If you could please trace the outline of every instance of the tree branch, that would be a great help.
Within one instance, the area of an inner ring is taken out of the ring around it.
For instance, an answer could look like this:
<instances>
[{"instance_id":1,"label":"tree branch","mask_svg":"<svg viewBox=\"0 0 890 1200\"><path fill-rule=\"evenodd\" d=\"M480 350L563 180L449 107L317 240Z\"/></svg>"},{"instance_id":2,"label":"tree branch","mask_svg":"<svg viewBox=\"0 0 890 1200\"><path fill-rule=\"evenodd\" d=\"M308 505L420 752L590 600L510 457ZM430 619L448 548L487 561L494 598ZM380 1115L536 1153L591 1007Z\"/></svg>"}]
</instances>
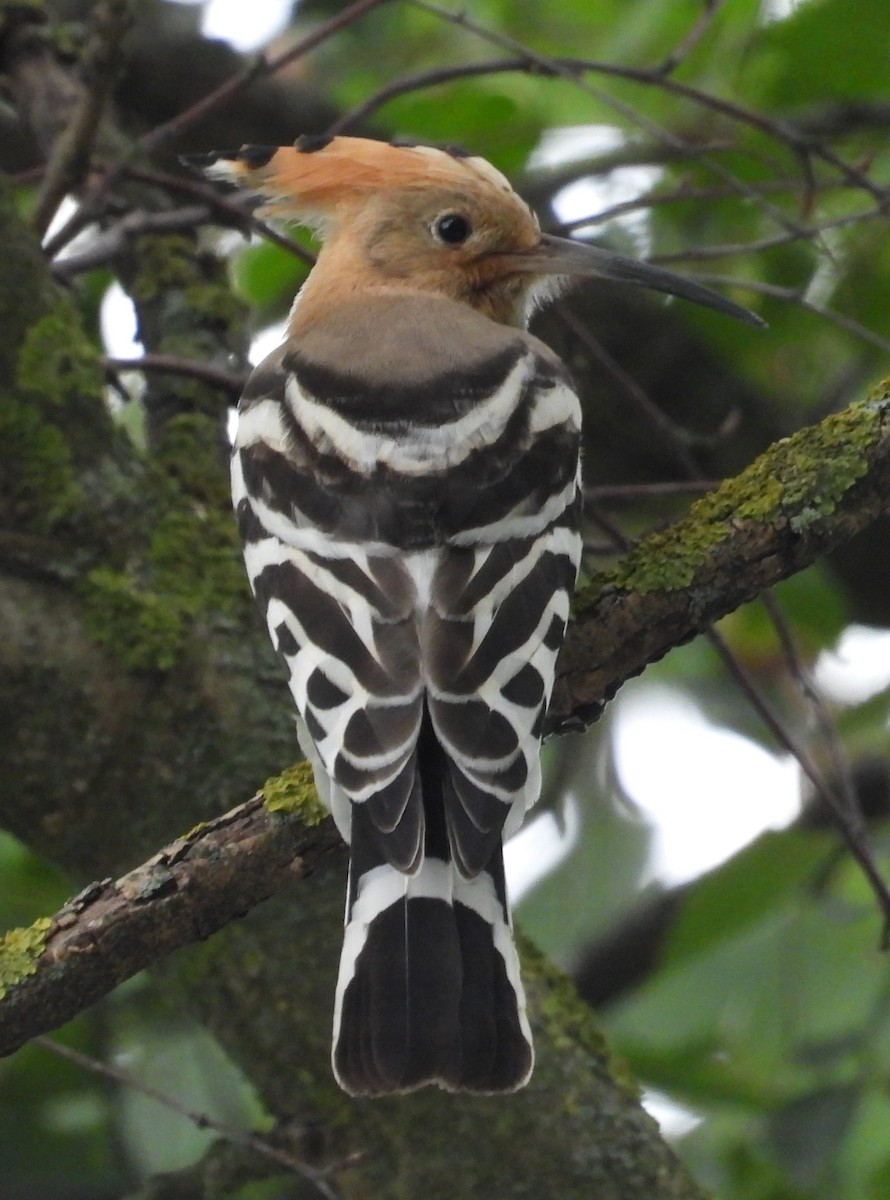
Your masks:
<instances>
[{"instance_id":1,"label":"tree branch","mask_svg":"<svg viewBox=\"0 0 890 1200\"><path fill-rule=\"evenodd\" d=\"M355 0L352 4L316 28L288 49L268 58L261 55L251 64L172 119L156 127L139 139L139 148L148 154L203 118L211 111L228 104L237 97L259 77L279 71L297 61L377 7L390 0Z\"/></svg>"},{"instance_id":2,"label":"tree branch","mask_svg":"<svg viewBox=\"0 0 890 1200\"><path fill-rule=\"evenodd\" d=\"M108 374L113 377L119 372L132 371L190 376L208 383L227 393L236 401L243 391L246 380L246 375L223 370L205 363L173 355L147 354L138 358L130 359L104 358L104 365Z\"/></svg>"},{"instance_id":3,"label":"tree branch","mask_svg":"<svg viewBox=\"0 0 890 1200\"><path fill-rule=\"evenodd\" d=\"M667 652L776 583L800 571L866 527L887 509L890 492L890 382L877 387L872 397L774 444L743 472L694 504L687 516L667 529L644 537L610 569L599 574L575 596L575 621L559 662L557 683L549 718L551 733L573 725L615 694L621 684Z\"/></svg>"},{"instance_id":4,"label":"tree branch","mask_svg":"<svg viewBox=\"0 0 890 1200\"><path fill-rule=\"evenodd\" d=\"M321 821L308 767L302 764L293 773L292 794L302 801L300 818L269 811L262 792L215 821L203 824L159 851L145 863L115 881L105 880L91 884L47 921L38 922L27 931L13 931L0 942L0 1056L10 1054L34 1036L59 1027L111 991L115 986L184 945L206 938L295 879L309 874L323 858L342 849L342 842L329 818Z\"/></svg>"},{"instance_id":5,"label":"tree branch","mask_svg":"<svg viewBox=\"0 0 890 1200\"><path fill-rule=\"evenodd\" d=\"M90 35L82 60L83 89L66 128L53 146L35 205L32 220L35 230L41 234L45 232L65 194L81 182L86 172L104 108L116 78L119 64L119 45L130 23L129 0L106 0L96 6L92 15Z\"/></svg>"}]
</instances>

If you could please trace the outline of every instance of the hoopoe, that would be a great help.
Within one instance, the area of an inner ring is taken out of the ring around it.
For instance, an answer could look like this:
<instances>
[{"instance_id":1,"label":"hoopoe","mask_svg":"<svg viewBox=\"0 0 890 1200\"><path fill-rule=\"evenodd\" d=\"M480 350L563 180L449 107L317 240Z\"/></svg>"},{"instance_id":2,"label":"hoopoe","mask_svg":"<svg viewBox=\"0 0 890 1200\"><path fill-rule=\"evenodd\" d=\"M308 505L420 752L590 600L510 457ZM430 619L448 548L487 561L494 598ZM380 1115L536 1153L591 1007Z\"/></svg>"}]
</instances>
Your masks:
<instances>
[{"instance_id":1,"label":"hoopoe","mask_svg":"<svg viewBox=\"0 0 890 1200\"><path fill-rule=\"evenodd\" d=\"M505 883L502 846L540 794L540 739L579 561L580 406L562 363L525 328L533 308L554 295L565 276L593 276L640 284L750 320L748 312L691 281L614 253L542 234L536 218L499 172L482 158L421 146L399 146L350 137L300 138L293 147L252 146L185 159L208 174L249 188L271 200L267 211L316 229L323 248L291 311L285 343L254 370L242 398L232 463L233 492L250 583L289 676L303 748L313 765L317 785L351 851L344 941L336 990L332 1060L337 1081L353 1096L381 1095L435 1084L452 1091L506 1093L524 1086L532 1072L533 1050Z\"/></svg>"}]
</instances>

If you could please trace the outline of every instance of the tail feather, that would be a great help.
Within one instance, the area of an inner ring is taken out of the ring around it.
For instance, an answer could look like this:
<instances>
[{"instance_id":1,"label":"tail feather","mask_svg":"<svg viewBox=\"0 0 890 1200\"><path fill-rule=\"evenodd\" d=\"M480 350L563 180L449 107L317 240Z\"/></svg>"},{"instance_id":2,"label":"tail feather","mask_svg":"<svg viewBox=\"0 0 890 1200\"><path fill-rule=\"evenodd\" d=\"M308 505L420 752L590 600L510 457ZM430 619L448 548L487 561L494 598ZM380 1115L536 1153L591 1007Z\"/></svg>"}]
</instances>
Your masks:
<instances>
[{"instance_id":1,"label":"tail feather","mask_svg":"<svg viewBox=\"0 0 890 1200\"><path fill-rule=\"evenodd\" d=\"M532 1033L526 1015L526 1003L510 916L504 876L502 848L499 842L485 872L470 880L457 877L454 910L459 929L463 961L469 965L464 977L461 1004L462 1077L458 1090L489 1092L517 1090L527 1082L533 1067Z\"/></svg>"},{"instance_id":2,"label":"tail feather","mask_svg":"<svg viewBox=\"0 0 890 1200\"><path fill-rule=\"evenodd\" d=\"M384 836L367 801L353 803L350 825L351 856L345 931L335 1003L333 1071L344 1090L358 1096L384 1095L434 1084L449 1090L484 1093L509 1092L523 1086L532 1071L533 1049L506 893L501 838L496 828L475 835L489 847L469 871L461 856L454 857L454 837L446 817L448 775L445 756L425 712L417 748L417 772L400 826ZM409 871L393 850L406 842L401 825L416 829L419 820L418 847Z\"/></svg>"},{"instance_id":3,"label":"tail feather","mask_svg":"<svg viewBox=\"0 0 890 1200\"><path fill-rule=\"evenodd\" d=\"M518 964L505 909L497 897L493 878L485 872L472 881L458 878L451 863L427 857L416 875L409 878L385 863L362 877L347 922L335 1010L333 1061L336 1078L350 1094L368 1096L411 1090L430 1083L450 1090L489 1093L515 1090L526 1082L532 1067L533 1055Z\"/></svg>"},{"instance_id":4,"label":"tail feather","mask_svg":"<svg viewBox=\"0 0 890 1200\"><path fill-rule=\"evenodd\" d=\"M473 964L471 976L466 980L461 1000L461 1046L460 1071L451 1084L454 1090L488 1093L515 1091L526 1083L533 1067L533 1053L531 1035L525 1015L525 1002L521 982L517 989L509 974L518 975L518 961L513 972L497 951L493 950L490 930L474 911L457 903L455 910L461 933L461 942L465 960Z\"/></svg>"}]
</instances>

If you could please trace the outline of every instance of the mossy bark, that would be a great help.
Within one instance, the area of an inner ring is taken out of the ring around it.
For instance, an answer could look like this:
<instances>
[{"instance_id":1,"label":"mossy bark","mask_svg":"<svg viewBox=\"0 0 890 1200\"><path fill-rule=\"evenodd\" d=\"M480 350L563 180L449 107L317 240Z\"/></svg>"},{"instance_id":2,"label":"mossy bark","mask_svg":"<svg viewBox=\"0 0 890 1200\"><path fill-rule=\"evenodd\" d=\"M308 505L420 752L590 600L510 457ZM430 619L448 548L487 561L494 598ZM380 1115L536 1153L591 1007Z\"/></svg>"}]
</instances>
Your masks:
<instances>
[{"instance_id":1,"label":"mossy bark","mask_svg":"<svg viewBox=\"0 0 890 1200\"><path fill-rule=\"evenodd\" d=\"M3 754L0 765L3 825L83 879L132 867L182 829L182 823L224 811L254 792L257 782L293 758L292 724L285 707L276 703L280 678L247 594L231 515L223 434L226 400L214 394L215 412L169 413L156 454L147 457L112 423L105 401L98 352L82 329L76 309L53 286L37 245L5 192L0 192L0 235L10 249L10 267L0 282L0 307L9 315L0 332L0 562L0 607L6 633L1 642Z\"/></svg>"}]
</instances>

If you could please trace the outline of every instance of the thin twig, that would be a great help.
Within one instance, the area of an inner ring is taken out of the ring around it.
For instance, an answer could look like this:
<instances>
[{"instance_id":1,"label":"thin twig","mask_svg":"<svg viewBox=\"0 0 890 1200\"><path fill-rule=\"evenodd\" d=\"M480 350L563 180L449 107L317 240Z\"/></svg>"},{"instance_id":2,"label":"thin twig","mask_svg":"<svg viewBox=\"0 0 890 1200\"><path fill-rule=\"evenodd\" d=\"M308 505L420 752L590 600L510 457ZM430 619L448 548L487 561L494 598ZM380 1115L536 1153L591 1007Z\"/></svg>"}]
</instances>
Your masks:
<instances>
[{"instance_id":1,"label":"thin twig","mask_svg":"<svg viewBox=\"0 0 890 1200\"><path fill-rule=\"evenodd\" d=\"M579 76L584 73L596 74L654 87L719 113L734 121L749 125L784 145L788 139L788 128L755 111L751 111L688 85L664 78L654 70L571 56L543 57L513 41L481 27L463 14L455 14L422 0L411 0L415 5L436 16L468 28L479 36L500 46L519 52L508 57L436 68L403 77L388 83L343 115L328 129L328 133L341 133L367 119L391 100L407 94L461 79L505 73L520 73L562 78L585 91Z\"/></svg>"},{"instance_id":2,"label":"thin twig","mask_svg":"<svg viewBox=\"0 0 890 1200\"><path fill-rule=\"evenodd\" d=\"M265 239L284 249L310 267L314 264L316 257L295 241L279 231L246 207L244 198L233 199L220 192L217 187L198 178L192 178L129 165L125 173L135 179L154 184L172 192L189 196L204 202L221 216L224 224L230 224L239 229L256 231Z\"/></svg>"},{"instance_id":3,"label":"thin twig","mask_svg":"<svg viewBox=\"0 0 890 1200\"><path fill-rule=\"evenodd\" d=\"M618 217L639 211L672 204L725 199L735 193L724 184L700 187L691 187L684 182L678 187L665 190L659 187L641 193L633 198L584 215L560 222L561 231L567 232L604 223ZM756 186L760 192L793 192L800 186L797 180L773 180L759 182ZM851 188L849 184L834 181L820 184L820 193ZM856 214L856 219L866 219L874 215L875 209ZM576 177L591 173L581 165ZM821 227L813 226L813 230L820 231ZM633 165L637 165L639 159L635 158Z\"/></svg>"},{"instance_id":4,"label":"thin twig","mask_svg":"<svg viewBox=\"0 0 890 1200\"><path fill-rule=\"evenodd\" d=\"M831 787L804 749L789 732L716 629L710 627L705 634L724 665L772 735L794 758L813 785L817 794L831 811L849 850L868 881L881 911L883 920L880 947L886 952L890 947L890 889L880 873L868 842L868 833L856 803L850 804Z\"/></svg>"},{"instance_id":5,"label":"thin twig","mask_svg":"<svg viewBox=\"0 0 890 1200\"><path fill-rule=\"evenodd\" d=\"M683 430L672 421L637 382L607 351L565 304L557 304L557 310L562 321L580 341L591 358L598 363L618 385L635 406L666 440L668 449L680 467L695 479L699 473L695 460L689 449L687 436Z\"/></svg>"},{"instance_id":6,"label":"thin twig","mask_svg":"<svg viewBox=\"0 0 890 1200\"><path fill-rule=\"evenodd\" d=\"M207 205L194 206L156 212L137 209L130 210L122 219L101 232L85 247L62 258L57 258L52 264L53 274L60 279L66 279L109 263L119 254L126 240L145 233L170 233L185 229L193 229L210 219L211 211Z\"/></svg>"},{"instance_id":7,"label":"thin twig","mask_svg":"<svg viewBox=\"0 0 890 1200\"><path fill-rule=\"evenodd\" d=\"M440 67L402 77L382 86L374 93L344 113L328 127L327 132L333 136L342 134L361 123L391 100L403 95L463 79L479 76L488 76L501 73L530 72L536 70L535 65L529 58L513 58L509 59L456 64L448 67Z\"/></svg>"},{"instance_id":8,"label":"thin twig","mask_svg":"<svg viewBox=\"0 0 890 1200\"><path fill-rule=\"evenodd\" d=\"M8 177L11 183L14 187L25 186L39 182L43 179L46 174L47 168L47 163L41 163L10 174Z\"/></svg>"},{"instance_id":9,"label":"thin twig","mask_svg":"<svg viewBox=\"0 0 890 1200\"><path fill-rule=\"evenodd\" d=\"M45 232L65 195L81 181L86 172L103 111L116 75L118 47L129 25L129 0L105 0L94 7L90 29L90 35L81 62L81 68L85 83L79 100L65 129L53 147L35 204L31 220L35 231L41 235Z\"/></svg>"},{"instance_id":10,"label":"thin twig","mask_svg":"<svg viewBox=\"0 0 890 1200\"><path fill-rule=\"evenodd\" d=\"M824 233L861 224L876 218L885 219L885 214L874 208L824 220L792 232L786 232L743 243L688 247L682 250L652 256L651 261L661 264L690 261L707 261L719 258L753 254L765 250L781 247L802 239L816 243ZM691 189L684 186L667 192L652 189L626 201L560 223L561 232L568 233L604 224L619 217L667 204L724 198L732 192L724 186ZM795 185L789 182L774 182L757 185L760 192L792 190ZM833 183L820 185L820 192L848 187L847 183ZM576 173L579 178L588 173L581 165Z\"/></svg>"},{"instance_id":11,"label":"thin twig","mask_svg":"<svg viewBox=\"0 0 890 1200\"><path fill-rule=\"evenodd\" d=\"M589 507L585 506L584 515L609 539L613 553L617 551L625 551L630 548L631 542L616 523L595 503Z\"/></svg>"},{"instance_id":12,"label":"thin twig","mask_svg":"<svg viewBox=\"0 0 890 1200\"><path fill-rule=\"evenodd\" d=\"M702 12L689 30L669 55L654 69L659 75L667 76L676 70L685 60L705 35L718 12L726 0L705 0Z\"/></svg>"},{"instance_id":13,"label":"thin twig","mask_svg":"<svg viewBox=\"0 0 890 1200\"><path fill-rule=\"evenodd\" d=\"M796 289L768 283L764 281L749 279L741 280L713 274L700 274L695 277L700 282L718 286L740 287L753 292L790 302L807 311L819 316L854 336L879 349L886 354L890 354L890 341L857 321L829 308L812 303Z\"/></svg>"},{"instance_id":14,"label":"thin twig","mask_svg":"<svg viewBox=\"0 0 890 1200\"><path fill-rule=\"evenodd\" d=\"M89 1072L122 1086L139 1092L186 1119L200 1129L211 1129L226 1141L243 1147L286 1168L311 1183L325 1200L340 1200L322 1173L301 1162L290 1154L271 1145L267 1138L242 1129L190 1108L172 1096L141 1080L137 1076L41 1035L33 1039L34 1044L46 1051L68 1061Z\"/></svg>"},{"instance_id":15,"label":"thin twig","mask_svg":"<svg viewBox=\"0 0 890 1200\"><path fill-rule=\"evenodd\" d=\"M788 666L801 694L808 706L828 750L834 778L837 782L839 796L852 820L857 822L864 829L859 801L849 762L844 754L837 729L828 712L822 695L816 686L800 655L790 625L772 593L765 593L761 598L765 610L772 624L781 648L783 657Z\"/></svg>"},{"instance_id":16,"label":"thin twig","mask_svg":"<svg viewBox=\"0 0 890 1200\"><path fill-rule=\"evenodd\" d=\"M322 24L290 48L270 58L261 55L248 67L235 75L191 106L164 123L155 127L140 138L137 144L142 153L150 153L189 127L234 99L258 78L272 74L290 65L376 8L380 7L391 0L355 0L355 2Z\"/></svg>"},{"instance_id":17,"label":"thin twig","mask_svg":"<svg viewBox=\"0 0 890 1200\"><path fill-rule=\"evenodd\" d=\"M171 355L153 354L149 353L135 359L105 358L102 363L107 371L115 374L122 371L135 371L153 373L184 375L199 379L228 393L237 399L241 395L246 379L245 375L226 371L203 362Z\"/></svg>"},{"instance_id":18,"label":"thin twig","mask_svg":"<svg viewBox=\"0 0 890 1200\"><path fill-rule=\"evenodd\" d=\"M592 485L584 488L584 496L595 503L604 501L645 499L651 497L659 498L676 495L699 495L718 487L721 480L694 479L656 482L601 485Z\"/></svg>"},{"instance_id":19,"label":"thin twig","mask_svg":"<svg viewBox=\"0 0 890 1200\"><path fill-rule=\"evenodd\" d=\"M52 264L53 274L60 279L67 279L109 263L120 253L128 239L147 233L161 234L187 230L192 231L213 221L246 234L248 230L253 230L265 239L279 246L308 266L314 263L314 256L298 244L231 200L216 193L212 187L208 186L198 193L208 203L161 211L131 210L120 220L101 232L81 250L56 258Z\"/></svg>"},{"instance_id":20,"label":"thin twig","mask_svg":"<svg viewBox=\"0 0 890 1200\"><path fill-rule=\"evenodd\" d=\"M875 209L829 219L796 232L783 233L748 242L694 247L668 254L652 256L652 262L667 263L690 261L705 261L728 257L746 256L766 250L781 247L799 240L806 240L816 243L824 233L878 218L886 222L886 214Z\"/></svg>"}]
</instances>

